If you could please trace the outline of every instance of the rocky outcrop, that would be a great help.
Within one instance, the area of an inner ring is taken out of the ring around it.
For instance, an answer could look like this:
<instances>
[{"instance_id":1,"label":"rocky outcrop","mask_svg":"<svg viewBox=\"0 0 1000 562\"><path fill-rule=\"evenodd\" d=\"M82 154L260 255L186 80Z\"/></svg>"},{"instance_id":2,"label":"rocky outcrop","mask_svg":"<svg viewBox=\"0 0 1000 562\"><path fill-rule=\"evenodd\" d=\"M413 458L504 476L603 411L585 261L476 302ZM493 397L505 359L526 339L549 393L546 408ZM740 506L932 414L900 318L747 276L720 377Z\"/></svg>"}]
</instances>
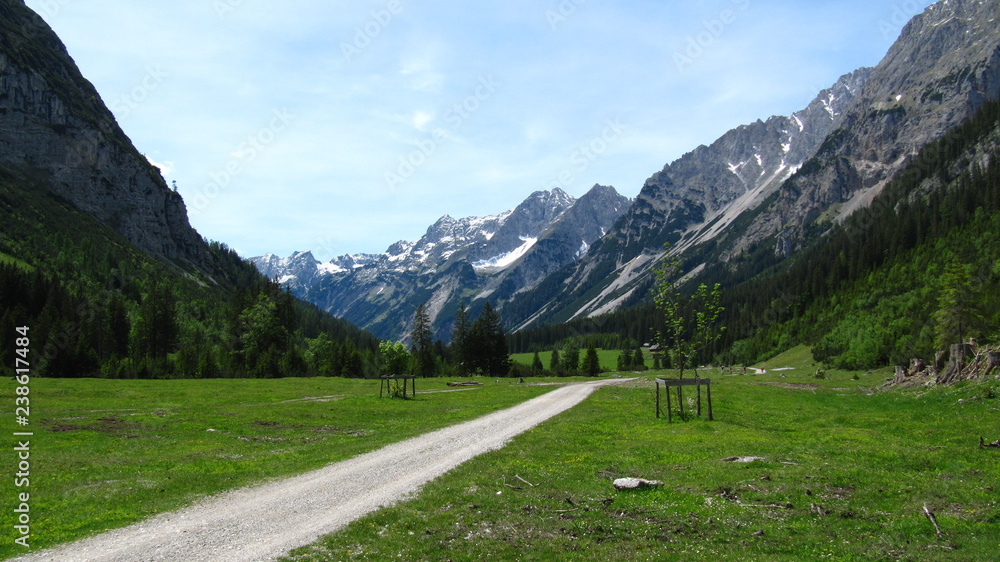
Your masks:
<instances>
[{"instance_id":1,"label":"rocky outcrop","mask_svg":"<svg viewBox=\"0 0 1000 562\"><path fill-rule=\"evenodd\" d=\"M170 263L185 263L198 268L209 267L208 249L201 237L189 224L184 203L180 195L169 189L159 172L135 149L93 87L82 75L58 38L44 22L21 2L2 0L0 4L0 126L0 166L14 174L35 180L91 216L115 230L144 252Z\"/></svg>"}]
</instances>

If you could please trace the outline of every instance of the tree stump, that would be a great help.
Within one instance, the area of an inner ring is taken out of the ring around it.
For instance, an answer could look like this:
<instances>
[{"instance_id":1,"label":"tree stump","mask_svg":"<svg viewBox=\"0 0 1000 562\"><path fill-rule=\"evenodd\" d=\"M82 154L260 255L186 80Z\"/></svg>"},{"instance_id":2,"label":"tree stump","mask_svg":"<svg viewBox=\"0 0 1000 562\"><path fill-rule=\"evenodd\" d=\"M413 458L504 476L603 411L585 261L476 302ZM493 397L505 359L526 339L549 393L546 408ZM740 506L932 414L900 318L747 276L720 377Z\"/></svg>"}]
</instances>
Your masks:
<instances>
[{"instance_id":1,"label":"tree stump","mask_svg":"<svg viewBox=\"0 0 1000 562\"><path fill-rule=\"evenodd\" d=\"M906 379L909 374L906 368L897 364L895 367L895 375L893 379L891 384L895 385L902 384Z\"/></svg>"},{"instance_id":2,"label":"tree stump","mask_svg":"<svg viewBox=\"0 0 1000 562\"><path fill-rule=\"evenodd\" d=\"M986 368L982 376L984 379L990 375L998 367L1000 367L1000 352L994 351L990 351L988 354L988 359ZM1000 373L998 373L997 378L1000 379Z\"/></svg>"},{"instance_id":3,"label":"tree stump","mask_svg":"<svg viewBox=\"0 0 1000 562\"><path fill-rule=\"evenodd\" d=\"M965 364L965 360L967 347L966 344L954 344L950 346L949 355L949 360L945 369L937 378L937 384L949 385L961 380Z\"/></svg>"},{"instance_id":4,"label":"tree stump","mask_svg":"<svg viewBox=\"0 0 1000 562\"><path fill-rule=\"evenodd\" d=\"M947 357L947 351L943 350L936 351L934 365L938 372L944 371L946 365Z\"/></svg>"}]
</instances>

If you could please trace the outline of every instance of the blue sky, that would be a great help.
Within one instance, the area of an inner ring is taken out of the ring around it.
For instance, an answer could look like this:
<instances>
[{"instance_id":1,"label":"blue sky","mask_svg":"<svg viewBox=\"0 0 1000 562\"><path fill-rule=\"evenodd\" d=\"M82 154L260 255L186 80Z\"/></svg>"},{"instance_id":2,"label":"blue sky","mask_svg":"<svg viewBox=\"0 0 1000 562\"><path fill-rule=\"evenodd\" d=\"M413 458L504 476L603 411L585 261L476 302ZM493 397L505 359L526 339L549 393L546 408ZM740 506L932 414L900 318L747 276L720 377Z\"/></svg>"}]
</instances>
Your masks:
<instances>
[{"instance_id":1,"label":"blue sky","mask_svg":"<svg viewBox=\"0 0 1000 562\"><path fill-rule=\"evenodd\" d=\"M176 181L194 226L207 238L225 242L247 257L310 249L322 260L348 253L380 253L397 240L415 240L444 213L457 217L493 214L512 208L536 190L560 187L577 197L599 182L634 198L648 176L700 144L708 144L734 126L802 109L817 93L857 67L878 64L907 20L933 2L926 0L769 1L765 0L701 0L682 3L646 0L507 0L503 1L329 0L175 0L171 2L26 0L57 32L140 151L161 167L168 182Z\"/></svg>"}]
</instances>

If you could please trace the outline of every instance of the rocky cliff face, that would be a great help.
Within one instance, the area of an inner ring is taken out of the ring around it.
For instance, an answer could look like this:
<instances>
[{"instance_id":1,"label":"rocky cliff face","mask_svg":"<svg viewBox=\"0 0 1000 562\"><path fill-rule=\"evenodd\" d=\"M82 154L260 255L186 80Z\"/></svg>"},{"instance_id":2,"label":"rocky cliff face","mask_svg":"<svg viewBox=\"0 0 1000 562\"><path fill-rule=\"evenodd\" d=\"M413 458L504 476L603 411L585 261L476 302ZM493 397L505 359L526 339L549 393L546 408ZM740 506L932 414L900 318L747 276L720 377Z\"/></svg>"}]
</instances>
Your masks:
<instances>
[{"instance_id":1,"label":"rocky cliff face","mask_svg":"<svg viewBox=\"0 0 1000 562\"><path fill-rule=\"evenodd\" d=\"M457 219L447 216L441 218L416 242L398 241L383 254L343 256L322 264L307 251L287 258L268 255L252 260L265 275L279 280L301 297L382 337L396 339L405 338L416 306L425 304L438 338L449 340L455 312L461 303L475 310L488 300L497 305L536 285L550 274L579 258L598 239L605 234L629 206L629 200L610 187L596 186L577 201L559 189L534 193L514 209L497 215Z\"/></svg>"},{"instance_id":2,"label":"rocky cliff face","mask_svg":"<svg viewBox=\"0 0 1000 562\"><path fill-rule=\"evenodd\" d=\"M792 255L810 239L870 202L919 149L963 120L1000 91L1000 3L975 0L942 0L911 21L879 66L845 75L831 89L821 93L807 108L788 117L776 117L732 130L710 146L700 147L649 178L631 211L572 269L515 300L510 306L516 328L606 313L647 298L655 266L667 241L687 264L703 263L696 270L724 268L733 257L765 249L779 259Z\"/></svg>"},{"instance_id":3,"label":"rocky cliff face","mask_svg":"<svg viewBox=\"0 0 1000 562\"><path fill-rule=\"evenodd\" d=\"M597 315L612 311L643 296L651 280L651 273L667 242L679 253L715 238L728 229L745 211L757 207L770 196L812 156L841 118L843 113L869 77L871 69L865 68L844 76L832 87L821 92L806 108L789 116L776 116L731 130L709 146L701 146L666 166L648 179L633 206L571 271L560 272L565 276L563 283L548 282L542 290L558 291L554 294L524 295L525 302L515 302L512 307L516 327L525 327L537 321L566 320L585 315Z\"/></svg>"},{"instance_id":4,"label":"rocky cliff face","mask_svg":"<svg viewBox=\"0 0 1000 562\"><path fill-rule=\"evenodd\" d=\"M37 180L85 212L114 229L140 249L157 258L202 267L210 262L204 241L190 226L181 196L168 188L160 173L138 152L120 128L92 85L83 77L58 38L46 24L20 1L0 0L0 166L15 174Z\"/></svg>"},{"instance_id":5,"label":"rocky cliff face","mask_svg":"<svg viewBox=\"0 0 1000 562\"><path fill-rule=\"evenodd\" d=\"M942 0L911 20L903 30L900 37L846 110L841 122L806 168L783 189L779 197L746 232L734 249L741 250L755 243L773 244L776 253L785 256L802 246L808 229L839 220L869 204L895 174L911 161L919 149L971 115L988 99L996 99L1000 93L1000 3L975 0Z\"/></svg>"}]
</instances>

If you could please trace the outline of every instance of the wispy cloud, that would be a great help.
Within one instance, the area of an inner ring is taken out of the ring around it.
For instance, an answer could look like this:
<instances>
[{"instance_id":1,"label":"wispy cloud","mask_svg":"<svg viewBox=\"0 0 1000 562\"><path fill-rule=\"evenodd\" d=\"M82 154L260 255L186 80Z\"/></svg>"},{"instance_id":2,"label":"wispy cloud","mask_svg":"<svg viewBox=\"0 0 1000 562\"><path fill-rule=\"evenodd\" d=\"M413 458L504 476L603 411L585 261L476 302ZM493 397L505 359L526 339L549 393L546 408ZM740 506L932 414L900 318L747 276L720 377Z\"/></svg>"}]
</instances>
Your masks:
<instances>
[{"instance_id":1,"label":"wispy cloud","mask_svg":"<svg viewBox=\"0 0 1000 562\"><path fill-rule=\"evenodd\" d=\"M379 252L398 239L415 239L442 214L482 216L513 207L532 191L560 184L577 197L595 183L609 184L634 197L647 177L675 158L739 124L802 108L813 90L832 84L840 74L878 62L891 43L879 22L891 21L899 0L849 0L836 4L779 0L704 0L694 3L542 1L416 3L405 0L258 2L226 2L223 14L206 0L153 3L118 0L61 3L57 13L45 12L50 0L27 0L58 32L83 71L109 105L126 100L116 111L128 136L177 184L190 209L234 161L240 170L191 220L199 231L252 255L314 249L324 260L336 253ZM387 185L386 174L431 141L435 146L403 184ZM701 33L702 53L680 73L673 55ZM619 118L628 129L609 143L601 135L608 122ZM296 117L279 131L270 124L277 110ZM579 152L600 138L605 145L594 159ZM482 84L491 78L497 85L487 96ZM552 25L551 11L565 18Z\"/></svg>"}]
</instances>

